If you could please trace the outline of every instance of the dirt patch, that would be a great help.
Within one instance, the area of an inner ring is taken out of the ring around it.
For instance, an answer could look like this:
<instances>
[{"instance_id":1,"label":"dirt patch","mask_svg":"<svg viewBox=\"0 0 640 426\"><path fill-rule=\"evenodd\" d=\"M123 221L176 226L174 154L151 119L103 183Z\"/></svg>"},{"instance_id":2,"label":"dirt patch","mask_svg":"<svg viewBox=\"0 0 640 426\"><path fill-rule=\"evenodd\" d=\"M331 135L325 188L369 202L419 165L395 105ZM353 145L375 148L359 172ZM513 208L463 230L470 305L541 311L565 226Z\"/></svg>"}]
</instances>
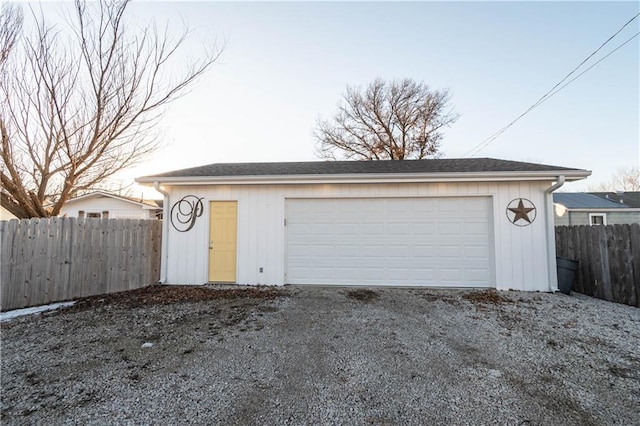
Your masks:
<instances>
[{"instance_id":1,"label":"dirt patch","mask_svg":"<svg viewBox=\"0 0 640 426\"><path fill-rule=\"evenodd\" d=\"M439 301L453 305L459 305L460 301L459 298L450 295L443 292L430 293L430 292L426 293L422 292L423 293L418 293L421 298L428 302L437 302Z\"/></svg>"},{"instance_id":2,"label":"dirt patch","mask_svg":"<svg viewBox=\"0 0 640 426\"><path fill-rule=\"evenodd\" d=\"M369 302L379 299L380 295L374 291L367 289L356 289L352 290L348 290L346 294L349 298L365 302Z\"/></svg>"},{"instance_id":3,"label":"dirt patch","mask_svg":"<svg viewBox=\"0 0 640 426\"><path fill-rule=\"evenodd\" d=\"M609 372L616 377L640 380L640 375L637 369L633 368L629 368L621 366L609 366Z\"/></svg>"},{"instance_id":4,"label":"dirt patch","mask_svg":"<svg viewBox=\"0 0 640 426\"><path fill-rule=\"evenodd\" d=\"M468 293L463 294L462 298L474 303L491 304L497 305L507 303L512 303L510 300L500 295L494 290L490 289L491 290L476 291Z\"/></svg>"},{"instance_id":5,"label":"dirt patch","mask_svg":"<svg viewBox=\"0 0 640 426\"><path fill-rule=\"evenodd\" d=\"M135 308L153 305L165 305L177 303L185 303L230 299L274 299L284 294L281 290L271 287L256 287L232 289L223 289L201 286L180 286L155 285L129 291L88 297L77 300L76 304L60 311L80 311L94 308L99 306L114 305L130 308Z\"/></svg>"}]
</instances>

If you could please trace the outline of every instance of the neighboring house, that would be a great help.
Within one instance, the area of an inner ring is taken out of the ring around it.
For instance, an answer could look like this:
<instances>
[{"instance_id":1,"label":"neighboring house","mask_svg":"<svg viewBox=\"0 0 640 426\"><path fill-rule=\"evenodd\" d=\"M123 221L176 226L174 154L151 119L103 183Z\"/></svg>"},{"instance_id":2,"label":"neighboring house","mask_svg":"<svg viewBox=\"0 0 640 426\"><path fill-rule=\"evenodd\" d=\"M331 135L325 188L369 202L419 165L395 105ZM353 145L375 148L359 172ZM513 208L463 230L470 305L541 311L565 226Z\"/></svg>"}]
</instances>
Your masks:
<instances>
[{"instance_id":1,"label":"neighboring house","mask_svg":"<svg viewBox=\"0 0 640 426\"><path fill-rule=\"evenodd\" d=\"M2 206L0 206L0 220L6 220L17 219L17 217L10 212L5 208Z\"/></svg>"},{"instance_id":2,"label":"neighboring house","mask_svg":"<svg viewBox=\"0 0 640 426\"><path fill-rule=\"evenodd\" d=\"M557 288L552 192L565 182L583 179L591 173L585 170L485 158L481 159L443 159L431 160L216 164L138 178L137 182L152 185L165 194L161 282L169 284L203 284L209 282L280 285L287 284L417 286L494 288L554 292Z\"/></svg>"},{"instance_id":3,"label":"neighboring house","mask_svg":"<svg viewBox=\"0 0 640 426\"><path fill-rule=\"evenodd\" d=\"M162 212L162 200L144 200L122 196L102 191L96 191L73 198L66 202L60 212L60 216L66 215L70 217L87 218L117 218L140 219L152 219L161 218Z\"/></svg>"},{"instance_id":4,"label":"neighboring house","mask_svg":"<svg viewBox=\"0 0 640 426\"><path fill-rule=\"evenodd\" d=\"M640 223L640 207L639 192L626 194L620 193L553 193L555 208L555 226L598 225L608 225L619 224Z\"/></svg>"}]
</instances>

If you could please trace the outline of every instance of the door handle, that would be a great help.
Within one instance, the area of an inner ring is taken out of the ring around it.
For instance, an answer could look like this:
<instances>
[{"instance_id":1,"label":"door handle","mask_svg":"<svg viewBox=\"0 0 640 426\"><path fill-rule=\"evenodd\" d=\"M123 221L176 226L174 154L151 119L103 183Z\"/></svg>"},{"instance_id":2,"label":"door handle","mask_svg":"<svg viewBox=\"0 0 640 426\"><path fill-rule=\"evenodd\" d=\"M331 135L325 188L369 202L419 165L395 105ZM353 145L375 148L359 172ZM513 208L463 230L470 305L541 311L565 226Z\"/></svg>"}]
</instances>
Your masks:
<instances>
[{"instance_id":1,"label":"door handle","mask_svg":"<svg viewBox=\"0 0 640 426\"><path fill-rule=\"evenodd\" d=\"M212 250L213 248L213 242L214 241L210 240L209 245L209 249Z\"/></svg>"}]
</instances>

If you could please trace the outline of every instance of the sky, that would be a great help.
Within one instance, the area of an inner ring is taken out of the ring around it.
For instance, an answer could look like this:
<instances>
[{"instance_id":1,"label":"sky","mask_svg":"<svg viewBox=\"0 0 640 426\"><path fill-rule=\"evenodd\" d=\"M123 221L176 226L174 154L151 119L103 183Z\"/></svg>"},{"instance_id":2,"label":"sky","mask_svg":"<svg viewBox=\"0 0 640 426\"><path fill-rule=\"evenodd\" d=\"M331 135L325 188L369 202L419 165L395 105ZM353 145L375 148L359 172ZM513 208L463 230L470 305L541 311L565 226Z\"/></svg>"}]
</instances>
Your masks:
<instances>
[{"instance_id":1,"label":"sky","mask_svg":"<svg viewBox=\"0 0 640 426\"><path fill-rule=\"evenodd\" d=\"M216 40L225 46L220 60L185 95L170 106L160 125L163 147L144 163L118 175L125 186L136 177L218 162L317 161L312 133L318 118L331 118L347 85L364 86L377 77L386 79L409 78L425 83L435 89L450 89L451 104L461 117L445 131L441 151L444 157L459 158L525 111L640 11L640 2L255 2L140 2L133 2L129 16L140 22L168 22L178 28L186 24L194 31L184 46L186 57L201 53L203 44ZM640 36L636 38L529 113L475 156L534 162L592 170L592 176L585 181L565 185L564 190L579 191L608 180L619 167L640 165ZM640 19L634 21L600 51L582 70L640 31ZM145 188L144 197L158 196Z\"/></svg>"}]
</instances>

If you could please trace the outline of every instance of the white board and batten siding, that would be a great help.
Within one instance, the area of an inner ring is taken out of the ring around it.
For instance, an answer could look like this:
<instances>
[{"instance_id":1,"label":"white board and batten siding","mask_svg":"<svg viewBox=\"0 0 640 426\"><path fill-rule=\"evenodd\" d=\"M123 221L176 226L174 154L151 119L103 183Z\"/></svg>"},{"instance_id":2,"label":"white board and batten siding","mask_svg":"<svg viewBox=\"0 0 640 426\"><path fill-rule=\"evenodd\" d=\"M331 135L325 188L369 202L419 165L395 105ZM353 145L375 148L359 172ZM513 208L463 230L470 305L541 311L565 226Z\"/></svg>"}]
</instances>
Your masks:
<instances>
[{"instance_id":1,"label":"white board and batten siding","mask_svg":"<svg viewBox=\"0 0 640 426\"><path fill-rule=\"evenodd\" d=\"M521 182L493 182L370 184L231 185L166 186L170 195L169 206L188 194L203 197L204 212L189 232L178 232L169 224L168 229L166 264L166 284L202 284L208 281L208 233L209 201L238 201L237 270L237 284L283 285L303 278L304 272L292 270L288 265L297 255L288 252L297 241L284 222L297 208L310 209L302 203L320 203L313 208L320 208L343 199L348 200L342 213L347 215L355 199L364 200L368 209L384 208L385 219L379 223L378 229L389 238L394 232L399 233L397 241L387 240L387 254L397 260L384 275L384 282L371 279L370 284L394 285L392 270L402 267L400 257L408 253L410 258L408 266L417 274L422 267L427 278L409 277L417 285L439 285L427 275L435 263L426 261L428 250L439 250L440 269L436 274L440 286L446 286L447 277L451 286L486 287L532 291L555 290L555 282L550 283L545 206L549 195L544 192L553 182L525 181ZM537 217L530 226L517 227L508 220L505 210L510 201L521 197L531 200L537 208ZM433 208L443 210L440 216L407 215L398 210L404 204L408 207L426 211ZM421 244L415 235L415 231L435 234L437 244L430 248L428 244ZM464 256L475 259L455 273L453 265ZM332 216L333 227L344 227L347 217ZM455 244L446 244L446 238L442 238L441 232L450 232ZM396 226L401 218L408 219L409 229ZM371 212L359 216L371 219L376 216ZM338 249L349 251L349 244L345 243ZM421 255L426 263L420 266ZM363 246L356 250L373 248L369 247ZM304 248L296 245L295 250Z\"/></svg>"}]
</instances>

